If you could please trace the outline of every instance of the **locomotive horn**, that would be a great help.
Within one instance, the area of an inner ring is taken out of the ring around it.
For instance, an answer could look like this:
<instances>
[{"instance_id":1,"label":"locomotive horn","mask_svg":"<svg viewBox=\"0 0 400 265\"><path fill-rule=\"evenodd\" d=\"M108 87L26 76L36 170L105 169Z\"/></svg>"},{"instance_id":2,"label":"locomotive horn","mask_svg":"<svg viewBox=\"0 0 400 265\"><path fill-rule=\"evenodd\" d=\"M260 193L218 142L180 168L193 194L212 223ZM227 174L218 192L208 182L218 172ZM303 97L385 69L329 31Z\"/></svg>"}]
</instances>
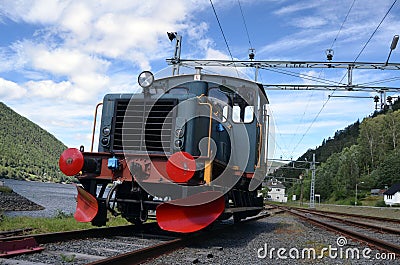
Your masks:
<instances>
[{"instance_id":1,"label":"locomotive horn","mask_svg":"<svg viewBox=\"0 0 400 265\"><path fill-rule=\"evenodd\" d=\"M222 193L217 191L210 191L204 192L185 198L169 201L158 206L156 210L156 216L158 224L162 229L169 231L183 233L191 233L202 229L206 227L216 220L224 211L225 207L225 199ZM216 199L209 202L210 198L218 198Z\"/></svg>"}]
</instances>

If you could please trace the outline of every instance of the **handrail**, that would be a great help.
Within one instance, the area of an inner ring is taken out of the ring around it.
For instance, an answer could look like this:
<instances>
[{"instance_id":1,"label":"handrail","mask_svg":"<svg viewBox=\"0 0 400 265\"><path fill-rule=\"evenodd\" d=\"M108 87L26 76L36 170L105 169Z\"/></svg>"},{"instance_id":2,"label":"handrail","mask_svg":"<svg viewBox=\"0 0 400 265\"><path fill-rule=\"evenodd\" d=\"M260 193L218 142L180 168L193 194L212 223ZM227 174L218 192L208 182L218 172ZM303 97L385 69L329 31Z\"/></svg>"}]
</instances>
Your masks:
<instances>
[{"instance_id":1,"label":"handrail","mask_svg":"<svg viewBox=\"0 0 400 265\"><path fill-rule=\"evenodd\" d=\"M257 123L257 127L259 127L259 138L258 155L258 161L256 167L255 165L255 169L260 168L261 164L260 166L261 158L261 149L263 144L262 143L262 138L263 140L262 133L262 125L259 123Z\"/></svg>"},{"instance_id":2,"label":"handrail","mask_svg":"<svg viewBox=\"0 0 400 265\"><path fill-rule=\"evenodd\" d=\"M212 119L213 109L212 104L211 104L208 102L199 102L199 105L208 105L210 109L209 125L208 138L208 146L207 157L210 158L211 141L212 125ZM196 97L199 99L204 95L200 95L202 96Z\"/></svg>"},{"instance_id":3,"label":"handrail","mask_svg":"<svg viewBox=\"0 0 400 265\"><path fill-rule=\"evenodd\" d=\"M103 105L104 104L100 102L100 103L97 104L95 110L94 118L94 122L92 132L92 136L91 147L90 152L93 152L94 140L96 127L97 113L99 106Z\"/></svg>"}]
</instances>

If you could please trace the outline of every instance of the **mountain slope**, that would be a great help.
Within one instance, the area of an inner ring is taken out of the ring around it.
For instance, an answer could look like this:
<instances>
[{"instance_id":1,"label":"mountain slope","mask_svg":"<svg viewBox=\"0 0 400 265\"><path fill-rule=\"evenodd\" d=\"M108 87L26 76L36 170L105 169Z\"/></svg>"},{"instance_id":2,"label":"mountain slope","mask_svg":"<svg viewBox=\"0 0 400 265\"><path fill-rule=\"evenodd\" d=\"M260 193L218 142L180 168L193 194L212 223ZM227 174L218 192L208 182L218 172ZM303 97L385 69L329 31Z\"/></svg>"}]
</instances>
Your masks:
<instances>
[{"instance_id":1,"label":"mountain slope","mask_svg":"<svg viewBox=\"0 0 400 265\"><path fill-rule=\"evenodd\" d=\"M67 147L52 135L26 118L20 115L0 101L0 178L24 179L42 181L51 181L58 182L65 181L68 179L58 170L58 160L59 156Z\"/></svg>"}]
</instances>

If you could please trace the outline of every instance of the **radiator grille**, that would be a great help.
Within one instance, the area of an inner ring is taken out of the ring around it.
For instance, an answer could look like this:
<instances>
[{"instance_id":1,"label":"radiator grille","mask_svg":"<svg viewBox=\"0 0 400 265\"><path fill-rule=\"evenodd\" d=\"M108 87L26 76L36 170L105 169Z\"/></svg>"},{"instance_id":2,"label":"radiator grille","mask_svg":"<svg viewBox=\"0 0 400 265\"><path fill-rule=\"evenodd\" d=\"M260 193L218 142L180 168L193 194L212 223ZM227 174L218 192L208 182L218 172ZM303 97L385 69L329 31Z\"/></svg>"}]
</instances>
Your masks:
<instances>
[{"instance_id":1,"label":"radiator grille","mask_svg":"<svg viewBox=\"0 0 400 265\"><path fill-rule=\"evenodd\" d=\"M136 151L159 152L171 153L171 141L173 125L173 113L172 111L175 105L177 105L177 100L169 100L162 99L155 102L153 101L136 101L120 100L116 103L114 123L114 137L112 146L114 151ZM130 103L128 108L129 101Z\"/></svg>"}]
</instances>

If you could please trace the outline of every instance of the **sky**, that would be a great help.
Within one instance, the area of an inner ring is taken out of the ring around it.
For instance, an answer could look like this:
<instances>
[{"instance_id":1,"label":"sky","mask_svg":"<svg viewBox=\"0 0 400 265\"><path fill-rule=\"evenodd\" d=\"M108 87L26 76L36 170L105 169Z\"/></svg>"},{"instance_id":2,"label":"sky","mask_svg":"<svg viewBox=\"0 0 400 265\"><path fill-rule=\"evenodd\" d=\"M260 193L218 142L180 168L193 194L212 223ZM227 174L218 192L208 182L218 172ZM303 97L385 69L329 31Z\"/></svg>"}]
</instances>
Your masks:
<instances>
[{"instance_id":1,"label":"sky","mask_svg":"<svg viewBox=\"0 0 400 265\"><path fill-rule=\"evenodd\" d=\"M255 48L255 60L326 61L326 50L332 48L334 52L333 61L385 63L393 36L400 33L400 3L396 3L385 17L394 0L301 0L212 0L217 16L215 16L210 0L148 0L144 1L126 0L42 0L28 1L0 0L0 101L48 131L69 147L90 146L95 105L108 93L138 92L137 77L140 72L147 70L158 73L168 66L165 59L173 57L174 45L168 38L166 32L177 32L183 37L181 59L222 59L247 60L249 48ZM273 158L296 159L310 148L314 148L346 126L371 114L374 110L375 104L372 99L332 97L330 91L267 91L275 124L275 153ZM309 80L310 76L340 82L347 73L344 69L280 69L291 75L265 70L260 70L258 81L265 84L320 84ZM399 87L399 71L359 70L353 72L353 84L375 83L381 86ZM372 96L377 94L362 92L334 92L333 95ZM394 63L399 61L399 48L392 51L390 62ZM249 76L253 75L253 69L243 69Z\"/></svg>"}]
</instances>

